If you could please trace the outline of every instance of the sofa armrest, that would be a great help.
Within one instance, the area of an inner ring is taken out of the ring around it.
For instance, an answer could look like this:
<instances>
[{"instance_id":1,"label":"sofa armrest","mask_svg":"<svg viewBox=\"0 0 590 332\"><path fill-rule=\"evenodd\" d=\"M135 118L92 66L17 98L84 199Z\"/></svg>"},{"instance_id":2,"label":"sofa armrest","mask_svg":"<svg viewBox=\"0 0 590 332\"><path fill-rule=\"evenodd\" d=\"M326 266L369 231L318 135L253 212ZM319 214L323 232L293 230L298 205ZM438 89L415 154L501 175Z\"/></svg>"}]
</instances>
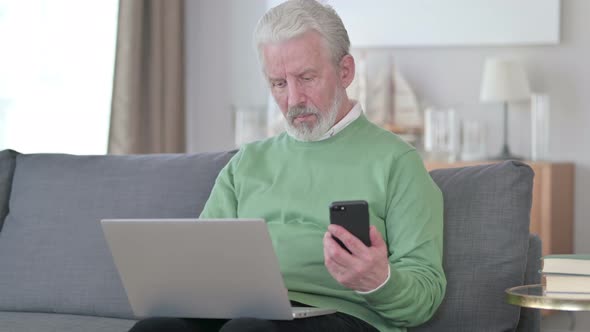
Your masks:
<instances>
[{"instance_id":1,"label":"sofa armrest","mask_svg":"<svg viewBox=\"0 0 590 332\"><path fill-rule=\"evenodd\" d=\"M12 181L16 165L16 157L19 153L15 151L11 150L1 150L0 153L0 230L2 229L3 223L8 213L8 204L10 196L12 184Z\"/></svg>"},{"instance_id":2,"label":"sofa armrest","mask_svg":"<svg viewBox=\"0 0 590 332\"><path fill-rule=\"evenodd\" d=\"M529 246L527 254L527 260L525 276L525 284L537 284L541 283L541 276L539 272L541 268L542 243L539 237L533 234L529 235ZM541 315L540 310L529 308L521 308L519 323L516 332L536 332L540 331L540 325Z\"/></svg>"}]
</instances>

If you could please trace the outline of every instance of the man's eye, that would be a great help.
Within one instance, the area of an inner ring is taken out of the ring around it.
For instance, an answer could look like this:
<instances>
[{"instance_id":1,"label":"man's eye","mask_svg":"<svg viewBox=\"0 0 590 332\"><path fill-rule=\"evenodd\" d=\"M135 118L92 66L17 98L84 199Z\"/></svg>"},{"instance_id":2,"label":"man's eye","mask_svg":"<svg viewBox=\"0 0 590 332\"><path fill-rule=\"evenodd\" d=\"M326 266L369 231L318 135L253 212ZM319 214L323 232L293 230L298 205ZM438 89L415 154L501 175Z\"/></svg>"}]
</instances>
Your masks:
<instances>
[{"instance_id":1,"label":"man's eye","mask_svg":"<svg viewBox=\"0 0 590 332\"><path fill-rule=\"evenodd\" d=\"M313 80L313 77L305 77L301 78L304 79L302 80L308 82Z\"/></svg>"},{"instance_id":2,"label":"man's eye","mask_svg":"<svg viewBox=\"0 0 590 332\"><path fill-rule=\"evenodd\" d=\"M282 88L286 86L286 82L284 81L276 81L271 83L273 87Z\"/></svg>"}]
</instances>

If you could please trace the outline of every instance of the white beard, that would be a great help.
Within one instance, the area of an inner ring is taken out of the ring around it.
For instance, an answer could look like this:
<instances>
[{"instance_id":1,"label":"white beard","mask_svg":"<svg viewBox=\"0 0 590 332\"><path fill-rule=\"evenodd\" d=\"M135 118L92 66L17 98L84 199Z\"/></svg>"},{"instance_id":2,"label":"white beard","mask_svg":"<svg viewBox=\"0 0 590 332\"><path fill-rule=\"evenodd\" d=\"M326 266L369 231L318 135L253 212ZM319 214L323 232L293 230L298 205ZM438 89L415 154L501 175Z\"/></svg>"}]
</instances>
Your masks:
<instances>
[{"instance_id":1,"label":"white beard","mask_svg":"<svg viewBox=\"0 0 590 332\"><path fill-rule=\"evenodd\" d=\"M315 108L311 107L297 107L297 106L289 108L286 117L285 125L287 133L298 140L307 142L312 141L316 141L324 135L328 130L334 126L342 100L342 93L337 88L332 105L327 113L323 114ZM314 125L310 125L306 122L302 122L298 125L294 125L294 118L303 114L314 114L317 120Z\"/></svg>"}]
</instances>

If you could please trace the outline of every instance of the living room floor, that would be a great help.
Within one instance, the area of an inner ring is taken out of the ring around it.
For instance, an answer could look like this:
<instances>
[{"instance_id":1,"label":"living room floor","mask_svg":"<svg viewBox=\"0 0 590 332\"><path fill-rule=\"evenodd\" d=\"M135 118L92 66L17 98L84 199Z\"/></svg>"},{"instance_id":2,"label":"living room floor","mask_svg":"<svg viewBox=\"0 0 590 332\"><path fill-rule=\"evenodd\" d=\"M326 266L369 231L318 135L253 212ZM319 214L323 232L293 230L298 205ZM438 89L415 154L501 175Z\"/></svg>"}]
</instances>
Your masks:
<instances>
[{"instance_id":1,"label":"living room floor","mask_svg":"<svg viewBox=\"0 0 590 332\"><path fill-rule=\"evenodd\" d=\"M564 312L557 312L542 319L541 328L541 332L552 332L581 331L590 332L590 312L576 312L572 313ZM575 322L575 328L572 330L568 329L573 318Z\"/></svg>"}]
</instances>

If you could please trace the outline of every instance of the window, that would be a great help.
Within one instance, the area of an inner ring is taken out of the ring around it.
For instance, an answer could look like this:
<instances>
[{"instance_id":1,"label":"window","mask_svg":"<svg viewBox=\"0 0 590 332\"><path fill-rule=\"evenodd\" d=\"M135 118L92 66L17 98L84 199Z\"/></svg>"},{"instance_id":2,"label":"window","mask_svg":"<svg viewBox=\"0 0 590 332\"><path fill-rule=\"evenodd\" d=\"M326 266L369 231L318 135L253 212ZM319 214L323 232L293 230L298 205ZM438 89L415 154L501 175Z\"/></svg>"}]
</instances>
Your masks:
<instances>
[{"instance_id":1,"label":"window","mask_svg":"<svg viewBox=\"0 0 590 332\"><path fill-rule=\"evenodd\" d=\"M24 153L45 152L59 152L79 154L106 154L107 145L115 51L118 2L114 0L0 0L0 150L8 148Z\"/></svg>"}]
</instances>

